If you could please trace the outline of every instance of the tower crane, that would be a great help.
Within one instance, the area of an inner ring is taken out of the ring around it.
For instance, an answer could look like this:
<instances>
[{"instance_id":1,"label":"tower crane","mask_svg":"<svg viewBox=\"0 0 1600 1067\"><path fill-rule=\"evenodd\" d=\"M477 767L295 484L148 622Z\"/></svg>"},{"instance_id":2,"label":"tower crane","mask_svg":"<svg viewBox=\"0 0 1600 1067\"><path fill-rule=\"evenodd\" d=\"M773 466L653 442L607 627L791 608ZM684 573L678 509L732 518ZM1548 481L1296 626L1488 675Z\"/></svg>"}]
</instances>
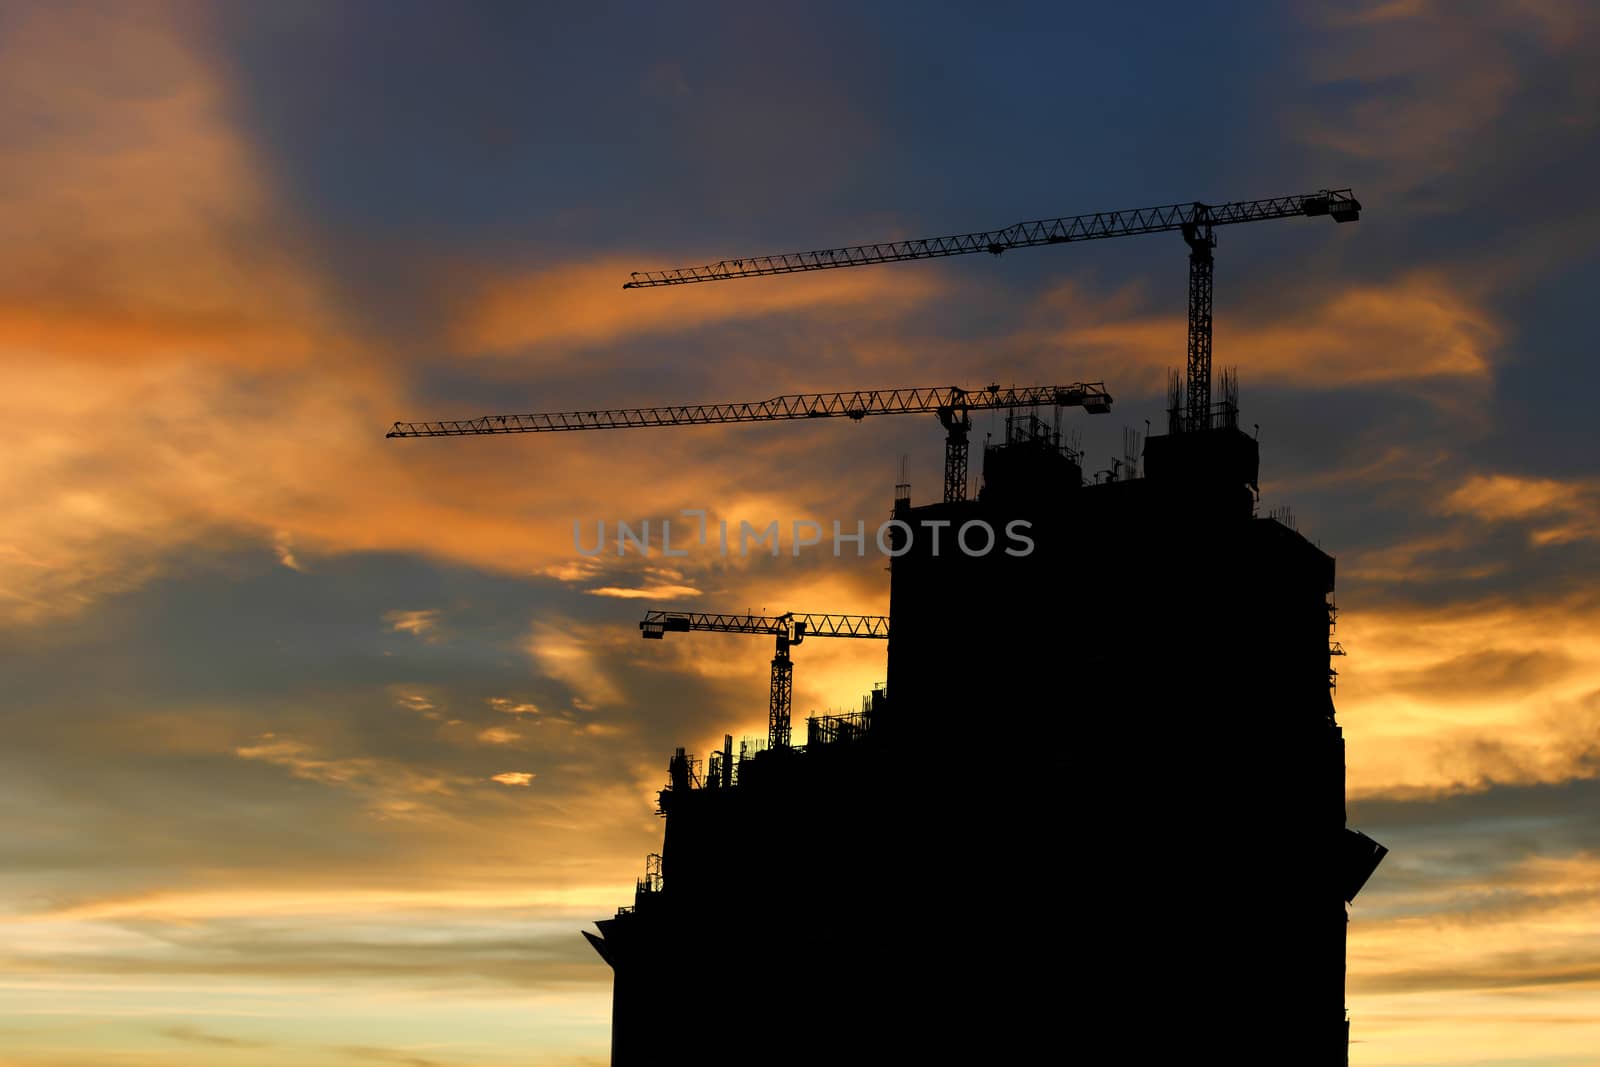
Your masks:
<instances>
[{"instance_id":1,"label":"tower crane","mask_svg":"<svg viewBox=\"0 0 1600 1067\"><path fill-rule=\"evenodd\" d=\"M1023 222L1001 229L910 240L882 242L806 252L728 259L703 266L633 273L623 289L646 288L988 252L997 255L1012 249L1178 230L1190 249L1186 410L1182 426L1174 419L1173 430L1199 431L1211 426L1212 309L1214 229L1222 225L1305 216L1329 216L1339 223L1358 220L1361 206L1348 188L1305 194L1219 204L1188 203Z\"/></svg>"},{"instance_id":2,"label":"tower crane","mask_svg":"<svg viewBox=\"0 0 1600 1067\"><path fill-rule=\"evenodd\" d=\"M650 610L639 624L642 638L660 640L666 633L694 631L774 635L776 647L773 659L769 703L769 749L789 748L791 744L792 664L789 653L790 647L801 643L806 636L885 640L889 637L889 618L880 616L792 613L770 616L698 613Z\"/></svg>"},{"instance_id":3,"label":"tower crane","mask_svg":"<svg viewBox=\"0 0 1600 1067\"><path fill-rule=\"evenodd\" d=\"M472 419L395 423L386 436L392 438L462 436L791 420L844 417L857 422L872 414L933 413L947 432L944 497L947 502L965 500L968 469L968 440L971 411L1043 406L1080 407L1092 414L1109 413L1112 399L1100 382L1048 386L1002 387L993 384L974 391L953 386L783 395L757 402L706 404L493 416Z\"/></svg>"}]
</instances>

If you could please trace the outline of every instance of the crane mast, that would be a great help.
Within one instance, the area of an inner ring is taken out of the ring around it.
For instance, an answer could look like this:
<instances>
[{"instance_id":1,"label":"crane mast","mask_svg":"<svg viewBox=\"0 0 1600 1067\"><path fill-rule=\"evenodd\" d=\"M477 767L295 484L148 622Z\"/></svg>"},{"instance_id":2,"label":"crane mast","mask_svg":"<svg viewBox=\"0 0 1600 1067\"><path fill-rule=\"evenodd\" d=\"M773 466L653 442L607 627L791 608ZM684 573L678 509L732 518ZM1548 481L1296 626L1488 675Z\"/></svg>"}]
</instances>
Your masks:
<instances>
[{"instance_id":1,"label":"crane mast","mask_svg":"<svg viewBox=\"0 0 1600 1067\"><path fill-rule=\"evenodd\" d=\"M792 661L789 654L790 647L801 643L806 636L887 640L889 636L889 618L879 616L788 613L775 616L721 614L650 610L639 624L642 638L660 640L666 633L692 631L773 635L775 642L769 697L769 749L788 749L792 742Z\"/></svg>"},{"instance_id":2,"label":"crane mast","mask_svg":"<svg viewBox=\"0 0 1600 1067\"><path fill-rule=\"evenodd\" d=\"M1196 432L1210 427L1211 403L1213 273L1213 251L1216 241L1210 225L1191 223L1184 226L1182 234L1190 249L1186 377L1186 429Z\"/></svg>"},{"instance_id":3,"label":"crane mast","mask_svg":"<svg viewBox=\"0 0 1600 1067\"><path fill-rule=\"evenodd\" d=\"M1340 223L1358 220L1362 207L1349 188L1213 205L1197 202L1022 222L1001 229L910 240L882 242L805 252L727 259L701 266L632 273L623 289L637 289L981 253L999 254L1012 249L1171 231L1180 231L1190 251L1186 412L1182 423L1173 427L1193 431L1209 428L1211 417L1212 312L1214 228L1220 226L1282 218L1328 216Z\"/></svg>"}]
</instances>

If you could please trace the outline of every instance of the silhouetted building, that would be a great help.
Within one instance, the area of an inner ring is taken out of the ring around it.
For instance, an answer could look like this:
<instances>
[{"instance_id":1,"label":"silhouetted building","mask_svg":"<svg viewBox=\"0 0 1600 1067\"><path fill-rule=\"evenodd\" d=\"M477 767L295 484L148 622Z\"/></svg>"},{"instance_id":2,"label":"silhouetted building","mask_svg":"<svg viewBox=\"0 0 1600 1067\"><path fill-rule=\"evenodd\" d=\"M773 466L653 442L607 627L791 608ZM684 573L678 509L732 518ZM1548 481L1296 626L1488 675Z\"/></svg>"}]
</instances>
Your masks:
<instances>
[{"instance_id":1,"label":"silhouetted building","mask_svg":"<svg viewBox=\"0 0 1600 1067\"><path fill-rule=\"evenodd\" d=\"M666 840L629 906L587 935L614 971L613 1065L695 1057L745 1063L1037 1062L1042 1048L1068 1060L1079 1046L1108 1047L1127 1062L1345 1065L1348 1031L1343 1001L1347 905L1384 851L1344 825L1344 745L1331 698L1334 560L1281 520L1253 514L1259 450L1225 402L1208 428L1148 440L1142 476L1084 485L1080 459L1036 418L1010 419L1005 441L985 448L983 489L975 501L895 506L903 554L892 560L887 684L856 715L809 720L804 748L716 752L703 766L679 749L660 797Z\"/></svg>"}]
</instances>

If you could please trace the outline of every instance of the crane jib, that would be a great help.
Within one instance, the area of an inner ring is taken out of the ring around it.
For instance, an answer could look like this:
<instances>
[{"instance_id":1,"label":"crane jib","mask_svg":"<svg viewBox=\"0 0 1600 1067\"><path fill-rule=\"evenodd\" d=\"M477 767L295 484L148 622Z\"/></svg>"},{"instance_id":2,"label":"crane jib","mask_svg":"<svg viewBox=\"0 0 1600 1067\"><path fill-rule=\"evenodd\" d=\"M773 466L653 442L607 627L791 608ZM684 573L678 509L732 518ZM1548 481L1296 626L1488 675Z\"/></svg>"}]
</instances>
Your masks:
<instances>
[{"instance_id":1,"label":"crane jib","mask_svg":"<svg viewBox=\"0 0 1600 1067\"><path fill-rule=\"evenodd\" d=\"M1030 221L995 230L911 240L881 242L796 253L726 259L702 266L632 273L623 289L643 288L779 274L985 252L997 255L1014 248L1177 230L1187 225L1209 227L1288 217L1330 216L1339 223L1358 220L1361 206L1349 188L1324 190L1314 193L1210 205L1198 202Z\"/></svg>"},{"instance_id":2,"label":"crane jib","mask_svg":"<svg viewBox=\"0 0 1600 1067\"><path fill-rule=\"evenodd\" d=\"M764 401L486 416L473 419L394 423L388 437L441 437L772 421L842 417L857 422L872 414L936 413L942 410L1014 409L1046 406L1081 407L1090 414L1108 413L1113 400L1101 382L1045 386L992 386L976 389L947 386L777 396Z\"/></svg>"},{"instance_id":3,"label":"crane jib","mask_svg":"<svg viewBox=\"0 0 1600 1067\"><path fill-rule=\"evenodd\" d=\"M639 625L642 637L660 640L665 633L708 632L780 635L792 637L797 644L802 636L884 639L889 638L889 618L882 616L850 615L814 613L788 613L772 616L649 610Z\"/></svg>"}]
</instances>

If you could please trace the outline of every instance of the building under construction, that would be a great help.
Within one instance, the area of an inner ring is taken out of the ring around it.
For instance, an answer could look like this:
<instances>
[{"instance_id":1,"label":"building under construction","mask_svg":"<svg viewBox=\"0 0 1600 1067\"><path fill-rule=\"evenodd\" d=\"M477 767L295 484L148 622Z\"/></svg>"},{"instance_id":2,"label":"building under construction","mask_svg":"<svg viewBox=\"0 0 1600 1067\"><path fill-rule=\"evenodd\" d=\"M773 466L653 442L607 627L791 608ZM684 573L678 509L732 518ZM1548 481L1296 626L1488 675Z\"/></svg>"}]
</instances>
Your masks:
<instances>
[{"instance_id":1,"label":"building under construction","mask_svg":"<svg viewBox=\"0 0 1600 1067\"><path fill-rule=\"evenodd\" d=\"M1344 745L1331 700L1334 560L1281 520L1254 514L1259 449L1225 399L1206 428L1150 438L1141 476L1085 484L1078 456L1033 418L1013 419L1005 441L985 449L978 498L917 506L899 498L894 513L908 524L1027 521L1032 553L970 555L912 536L908 552L892 560L887 682L856 715L809 720L804 744L714 754L705 767L679 750L660 798L666 838L631 903L587 936L614 970L613 1065L654 1062L679 1042L683 1053L744 1062L1032 1062L1045 1047L1067 1058L1088 1032L1135 1062L1181 1062L1217 1049L1231 1063L1346 1064L1345 909L1383 851L1344 825Z\"/></svg>"},{"instance_id":2,"label":"building under construction","mask_svg":"<svg viewBox=\"0 0 1600 1067\"><path fill-rule=\"evenodd\" d=\"M1279 516L1257 515L1258 443L1240 429L1236 388L1225 376L1219 403L1212 396L1212 260L1217 226L1312 216L1354 222L1361 206L1348 189L1213 205L1196 203L1023 222L1000 230L736 260L634 275L624 288L648 288L1177 231L1190 251L1187 379L1172 389L1167 432L1126 448L1126 461L1086 482L1082 457L1034 413L1040 406L1106 412L1111 398L1097 385L789 395L758 403L531 414L396 425L391 437L433 437L934 412L948 433L943 500L918 506L897 490L889 619L827 616L738 617L651 612L644 636L697 628L775 636L769 738L697 759L679 748L659 797L666 833L630 903L586 935L614 972L613 1067L697 1058L740 1063L1028 1062L1071 1059L1083 1045L1133 1063L1346 1065L1349 1035L1344 1003L1346 909L1385 851L1344 824L1344 741L1333 710L1334 561ZM810 635L887 638L887 682L855 714L811 719L791 731L789 647ZM968 498L968 414L975 409L1009 410L1005 438L982 449L980 492ZM980 519L990 530L1025 529L1031 551L966 553L952 543L955 531Z\"/></svg>"}]
</instances>

